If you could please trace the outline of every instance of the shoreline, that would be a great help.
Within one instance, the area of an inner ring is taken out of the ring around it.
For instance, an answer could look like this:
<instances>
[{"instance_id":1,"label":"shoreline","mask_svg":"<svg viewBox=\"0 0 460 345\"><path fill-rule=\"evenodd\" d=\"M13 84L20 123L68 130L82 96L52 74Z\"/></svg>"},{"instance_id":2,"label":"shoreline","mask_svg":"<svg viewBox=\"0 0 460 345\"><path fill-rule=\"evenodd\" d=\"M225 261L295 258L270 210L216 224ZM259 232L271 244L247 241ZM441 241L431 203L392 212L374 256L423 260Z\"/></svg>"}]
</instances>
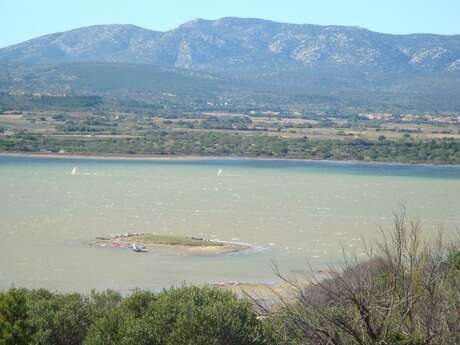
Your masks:
<instances>
[{"instance_id":1,"label":"shoreline","mask_svg":"<svg viewBox=\"0 0 460 345\"><path fill-rule=\"evenodd\" d=\"M122 161L161 161L165 162L170 161L180 162L195 161L245 161L278 162L318 163L325 164L373 165L390 166L435 167L447 167L460 168L460 164L433 163L411 162L393 162L371 161L343 160L304 159L288 158L253 157L239 156L206 156L192 155L188 156L178 155L151 155L135 154L131 155L106 153L102 154L62 153L64 154L43 152L10 152L0 151L0 157L19 157L43 159L55 159L70 160L74 159L83 160Z\"/></svg>"}]
</instances>

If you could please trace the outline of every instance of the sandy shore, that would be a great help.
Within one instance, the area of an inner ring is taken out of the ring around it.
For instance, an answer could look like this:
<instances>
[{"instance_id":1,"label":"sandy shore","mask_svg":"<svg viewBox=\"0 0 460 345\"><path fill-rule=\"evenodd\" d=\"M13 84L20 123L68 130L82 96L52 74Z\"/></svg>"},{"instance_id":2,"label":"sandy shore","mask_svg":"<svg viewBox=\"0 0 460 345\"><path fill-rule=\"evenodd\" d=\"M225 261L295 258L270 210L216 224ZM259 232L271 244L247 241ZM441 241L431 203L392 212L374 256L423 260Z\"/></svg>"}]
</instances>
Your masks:
<instances>
[{"instance_id":1,"label":"sandy shore","mask_svg":"<svg viewBox=\"0 0 460 345\"><path fill-rule=\"evenodd\" d=\"M267 283L235 282L229 282L211 283L210 285L226 290L230 291L240 298L248 298L256 302L260 305L268 309L276 308L285 304L293 303L297 300L299 292L298 288L300 287L306 289L317 281L322 281L331 277L333 272L321 270L313 274L312 279L310 279L304 275L297 276L295 279L295 284L292 285L286 281L280 281L276 283Z\"/></svg>"}]
</instances>

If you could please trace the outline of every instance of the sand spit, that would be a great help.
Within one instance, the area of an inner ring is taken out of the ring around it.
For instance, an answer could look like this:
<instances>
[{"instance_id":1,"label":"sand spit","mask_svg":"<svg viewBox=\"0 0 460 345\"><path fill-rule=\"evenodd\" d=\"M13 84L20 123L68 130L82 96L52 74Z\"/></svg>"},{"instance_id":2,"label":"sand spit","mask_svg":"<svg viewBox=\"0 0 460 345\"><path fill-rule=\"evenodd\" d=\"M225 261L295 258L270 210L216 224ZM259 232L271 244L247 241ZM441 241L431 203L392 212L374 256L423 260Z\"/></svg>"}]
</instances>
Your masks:
<instances>
[{"instance_id":1,"label":"sand spit","mask_svg":"<svg viewBox=\"0 0 460 345\"><path fill-rule=\"evenodd\" d=\"M153 233L130 233L126 234L120 234L101 237L97 237L92 244L98 247L121 248L130 249L137 252L160 252L171 255L198 256L216 255L230 253L238 252L249 248L249 246L237 243L227 242L222 242L210 240L198 237L190 237L171 235L165 235Z\"/></svg>"}]
</instances>

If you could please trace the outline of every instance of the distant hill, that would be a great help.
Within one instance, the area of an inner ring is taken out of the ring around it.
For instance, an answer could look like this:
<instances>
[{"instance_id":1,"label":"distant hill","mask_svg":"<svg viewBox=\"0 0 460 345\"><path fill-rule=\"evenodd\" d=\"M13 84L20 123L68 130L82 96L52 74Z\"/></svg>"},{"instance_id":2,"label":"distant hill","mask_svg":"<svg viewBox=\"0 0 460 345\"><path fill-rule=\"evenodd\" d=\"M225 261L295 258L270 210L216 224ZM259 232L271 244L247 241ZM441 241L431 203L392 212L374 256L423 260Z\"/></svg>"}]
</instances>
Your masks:
<instances>
[{"instance_id":1,"label":"distant hill","mask_svg":"<svg viewBox=\"0 0 460 345\"><path fill-rule=\"evenodd\" d=\"M223 18L218 20L194 20L167 32L153 31L131 25L97 25L44 36L12 46L0 49L0 91L6 94L28 92L81 95L95 95L130 104L134 108L142 107L146 109L154 103L169 109L214 109L214 104L220 104L216 109L223 110L247 111L253 108L314 113L358 113L364 111L460 113L460 35L436 35L428 34L394 35L379 33L356 27L287 24L258 19Z\"/></svg>"},{"instance_id":2,"label":"distant hill","mask_svg":"<svg viewBox=\"0 0 460 345\"><path fill-rule=\"evenodd\" d=\"M205 73L185 70L166 68L145 64L96 62L82 62L78 63L67 63L48 65L0 64L0 88L29 91L30 92L46 91L54 93L76 93L80 92L91 93L100 93L118 91L146 92L157 93L166 92L198 95L201 90L209 90L208 94L219 91L223 80L213 75Z\"/></svg>"},{"instance_id":3,"label":"distant hill","mask_svg":"<svg viewBox=\"0 0 460 345\"><path fill-rule=\"evenodd\" d=\"M340 68L357 68L369 71L433 71L460 72L460 35L449 36L426 34L398 35L383 34L356 27L287 24L258 19L223 18L218 20L194 20L167 32L152 31L131 25L102 25L87 27L40 37L12 46L0 49L0 61L39 64L91 61L141 63L154 64L160 66L219 72L254 71L276 72L290 70L331 67Z\"/></svg>"}]
</instances>

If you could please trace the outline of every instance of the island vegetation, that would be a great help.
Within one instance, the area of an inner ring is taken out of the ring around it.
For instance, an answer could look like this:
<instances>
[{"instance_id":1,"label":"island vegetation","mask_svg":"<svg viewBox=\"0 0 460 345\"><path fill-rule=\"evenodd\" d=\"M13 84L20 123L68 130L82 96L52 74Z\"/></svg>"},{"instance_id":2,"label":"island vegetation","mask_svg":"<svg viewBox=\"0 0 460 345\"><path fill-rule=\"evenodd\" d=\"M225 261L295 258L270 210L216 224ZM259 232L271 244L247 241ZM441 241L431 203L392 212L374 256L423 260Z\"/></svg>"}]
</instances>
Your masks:
<instances>
[{"instance_id":1,"label":"island vegetation","mask_svg":"<svg viewBox=\"0 0 460 345\"><path fill-rule=\"evenodd\" d=\"M274 292L279 301L268 308L266 301L249 294L239 299L229 289L213 286L196 287L186 286L166 289L161 292L135 291L125 298L115 291L93 292L89 295L14 288L0 293L0 345L129 345L133 344L172 345L208 344L295 345L372 345L381 344L404 345L454 345L460 342L460 253L457 245L439 239L427 241L421 238L420 222L407 220L405 214L395 215L395 229L372 248L365 261L352 256L346 256L342 265L318 279L315 273L307 269L302 277L289 278L278 272L286 287L284 293Z\"/></svg>"}]
</instances>

